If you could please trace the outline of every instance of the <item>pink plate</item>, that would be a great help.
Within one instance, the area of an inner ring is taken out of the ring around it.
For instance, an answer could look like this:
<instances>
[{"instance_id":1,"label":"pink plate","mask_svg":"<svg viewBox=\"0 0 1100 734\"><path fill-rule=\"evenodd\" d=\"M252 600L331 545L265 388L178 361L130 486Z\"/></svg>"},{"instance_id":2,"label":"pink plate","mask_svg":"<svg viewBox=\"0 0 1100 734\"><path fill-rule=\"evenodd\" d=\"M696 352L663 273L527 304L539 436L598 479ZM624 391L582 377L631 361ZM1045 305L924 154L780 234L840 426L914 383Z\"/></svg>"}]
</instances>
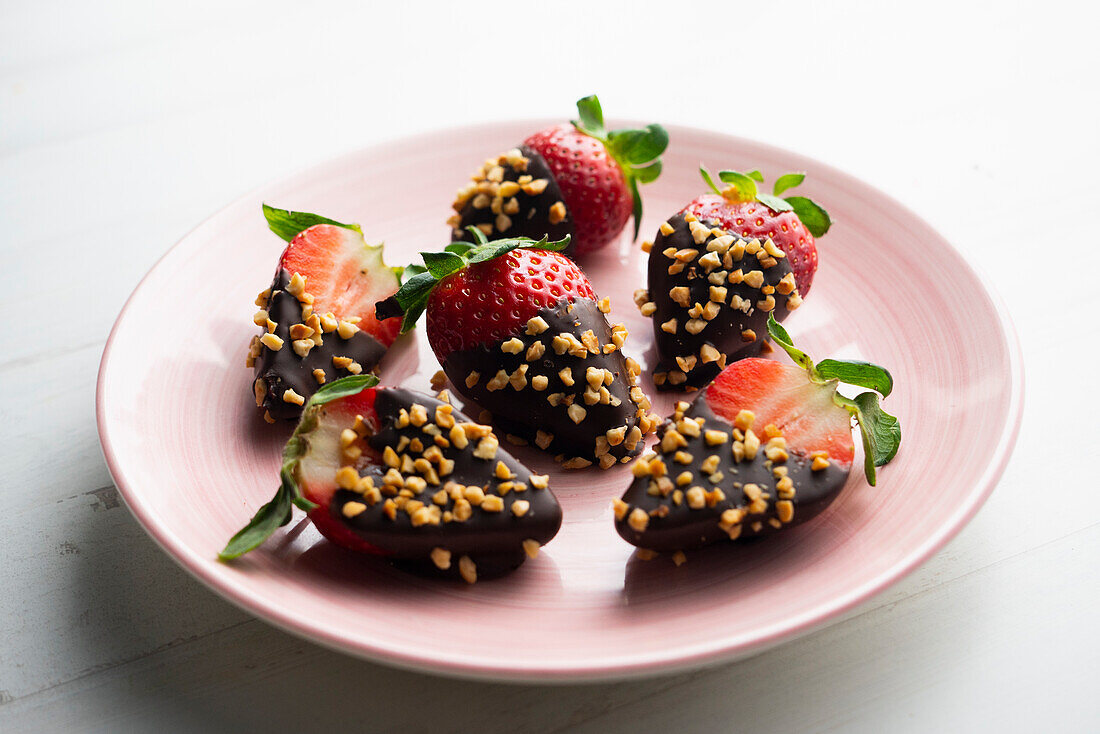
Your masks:
<instances>
[{"instance_id":1,"label":"pink plate","mask_svg":"<svg viewBox=\"0 0 1100 734\"><path fill-rule=\"evenodd\" d=\"M732 660L818 627L904 577L960 531L992 491L1014 446L1021 415L1023 376L1017 341L1003 306L958 252L924 222L889 197L839 171L782 150L725 135L683 128L672 129L663 178L647 188L643 238L703 189L696 165L762 170L771 178L792 169L810 172L803 191L827 206L837 223L820 244L821 266L806 304L785 325L812 355L867 359L890 367L898 385L884 405L901 419L905 438L897 460L881 471L878 488L868 487L857 471L827 514L764 543L708 548L677 569L667 558L640 562L613 529L610 503L628 484L629 468L564 472L531 450L519 455L553 476L551 485L565 509L565 525L539 557L504 579L467 585L416 578L328 545L300 514L264 547L231 564L218 562L215 555L276 488L278 456L290 428L267 426L256 413L245 360L255 293L266 287L283 243L264 226L261 201L361 223L368 240L387 242L387 261L396 266L443 244L452 192L485 157L507 148L542 123L527 121L450 130L378 146L340 158L244 197L205 222L169 251L142 281L119 316L102 358L97 395L98 424L106 461L133 514L170 555L217 593L288 631L342 651L409 668L500 680L570 681L656 674ZM627 351L645 365L652 360L650 324L637 313L630 294L644 282L644 257L626 238L583 263L599 293L612 297L613 317L630 327ZM421 332L400 340L383 364L383 382L425 389L438 366ZM655 408L667 413L672 400L661 395Z\"/></svg>"}]
</instances>

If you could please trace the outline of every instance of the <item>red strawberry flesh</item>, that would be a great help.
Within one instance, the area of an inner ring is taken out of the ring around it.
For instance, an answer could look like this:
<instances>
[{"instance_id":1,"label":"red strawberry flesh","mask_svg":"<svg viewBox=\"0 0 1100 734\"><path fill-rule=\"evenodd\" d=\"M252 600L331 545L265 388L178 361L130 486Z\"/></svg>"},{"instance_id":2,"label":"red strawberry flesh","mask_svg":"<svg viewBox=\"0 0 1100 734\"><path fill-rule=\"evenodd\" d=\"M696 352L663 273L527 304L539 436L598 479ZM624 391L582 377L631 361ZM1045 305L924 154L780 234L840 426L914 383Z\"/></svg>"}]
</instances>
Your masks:
<instances>
[{"instance_id":1,"label":"red strawberry flesh","mask_svg":"<svg viewBox=\"0 0 1100 734\"><path fill-rule=\"evenodd\" d=\"M732 423L740 411L747 410L755 415L754 425L760 434L767 425L774 425L783 433L789 450L806 456L815 451L828 451L829 458L843 464L850 465L855 457L850 414L832 401L836 389L830 384L814 384L808 379L806 371L800 367L762 358L748 358L735 363L724 370L704 393L705 400L716 414Z\"/></svg>"},{"instance_id":2,"label":"red strawberry flesh","mask_svg":"<svg viewBox=\"0 0 1100 734\"><path fill-rule=\"evenodd\" d=\"M360 318L358 326L388 347L400 331L400 319L388 319L381 323L375 318L374 305L397 291L399 284L397 276L382 260L382 247L367 245L362 234L352 229L326 224L319 224L302 231L289 244L280 259L279 266L292 274L297 273L306 279L306 291L314 297L313 310L320 314L331 312L339 319Z\"/></svg>"}]
</instances>

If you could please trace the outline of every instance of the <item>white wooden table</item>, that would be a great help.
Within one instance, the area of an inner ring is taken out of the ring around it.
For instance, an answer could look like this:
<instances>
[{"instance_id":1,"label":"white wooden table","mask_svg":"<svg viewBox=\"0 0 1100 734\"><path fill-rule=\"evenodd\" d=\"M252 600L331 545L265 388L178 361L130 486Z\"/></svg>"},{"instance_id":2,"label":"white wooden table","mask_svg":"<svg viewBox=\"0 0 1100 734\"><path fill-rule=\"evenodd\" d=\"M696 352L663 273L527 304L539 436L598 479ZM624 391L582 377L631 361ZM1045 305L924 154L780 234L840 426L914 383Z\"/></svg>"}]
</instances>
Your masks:
<instances>
[{"instance_id":1,"label":"white wooden table","mask_svg":"<svg viewBox=\"0 0 1100 734\"><path fill-rule=\"evenodd\" d=\"M251 731L362 730L515 732L648 731L1100 731L1100 493L1093 482L1098 456L1096 364L1100 241L1094 221L1100 194L1097 10L1073 3L920 4L894 11L884 4L714 3L681 17L687 3L603 10L586 31L587 4L478 3L399 11L298 3L181 3L170 9L133 1L92 4L0 1L0 309L8 326L0 355L0 624L0 731ZM1026 411L1018 450L988 505L961 535L920 570L830 628L735 665L641 682L565 687L491 685L428 677L350 659L281 633L207 592L157 549L121 504L98 449L93 400L97 364L112 321L135 283L175 240L223 204L266 180L350 149L421 130L499 117L568 115L575 98L597 90L610 115L711 127L785 146L848 170L894 195L932 222L998 285L1013 311L1028 369Z\"/></svg>"}]
</instances>

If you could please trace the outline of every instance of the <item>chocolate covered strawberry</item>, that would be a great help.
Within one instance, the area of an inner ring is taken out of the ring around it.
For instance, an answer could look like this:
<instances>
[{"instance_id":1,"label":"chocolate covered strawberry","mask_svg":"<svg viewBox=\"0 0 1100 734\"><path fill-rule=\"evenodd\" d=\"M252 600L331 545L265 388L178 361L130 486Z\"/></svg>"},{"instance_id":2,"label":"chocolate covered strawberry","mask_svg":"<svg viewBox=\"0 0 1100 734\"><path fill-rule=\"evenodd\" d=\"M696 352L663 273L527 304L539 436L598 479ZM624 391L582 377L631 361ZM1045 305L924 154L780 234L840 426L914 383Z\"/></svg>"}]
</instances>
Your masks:
<instances>
[{"instance_id":1,"label":"chocolate covered strawberry","mask_svg":"<svg viewBox=\"0 0 1100 734\"><path fill-rule=\"evenodd\" d=\"M647 289L636 292L635 299L643 314L653 318L657 361L653 380L662 390L694 390L705 386L731 361L759 354L767 336L765 325L771 314L780 322L803 303L798 266L817 259L813 240L784 199L757 193L752 176L723 170L719 175L732 182L723 196L703 195L661 225L654 241L645 245L649 252ZM807 287L814 271L802 268L802 281ZM775 190L783 192L791 179L782 176ZM714 186L709 174L701 169L705 179Z\"/></svg>"},{"instance_id":2,"label":"chocolate covered strawberry","mask_svg":"<svg viewBox=\"0 0 1100 734\"><path fill-rule=\"evenodd\" d=\"M400 320L378 321L374 312L375 303L398 290L397 274L383 262L383 246L367 244L358 225L340 223L317 215L263 207L270 229L289 243L280 258L272 286L257 297L254 321L263 331L251 341L246 365L255 369L254 397L268 422L297 419L306 400L323 384L343 377L373 370L399 333Z\"/></svg>"},{"instance_id":3,"label":"chocolate covered strawberry","mask_svg":"<svg viewBox=\"0 0 1100 734\"><path fill-rule=\"evenodd\" d=\"M473 583L478 577L495 576L518 566L556 535L562 520L561 508L548 488L549 477L532 473L501 447L490 427L475 423L451 405L444 392L437 398L398 388L374 388L375 377L364 375L328 383L314 394L284 452L281 485L273 499L229 543L220 558L232 559L256 547L291 518L293 504L307 511L312 523L331 541L352 550L383 556L413 568L443 572Z\"/></svg>"},{"instance_id":4,"label":"chocolate covered strawberry","mask_svg":"<svg viewBox=\"0 0 1100 734\"><path fill-rule=\"evenodd\" d=\"M557 240L570 236L572 245L565 253L581 255L604 247L618 237L630 217L634 216L636 238L643 208L637 184L653 182L662 171L659 157L668 144L668 135L660 125L652 124L643 129L606 130L599 101L594 95L580 99L577 104L580 120L547 128L528 137L523 144L487 161L472 175L472 181L459 190L453 205L456 212L449 221L455 240L473 241L465 229L476 225L488 239L523 237Z\"/></svg>"},{"instance_id":5,"label":"chocolate covered strawberry","mask_svg":"<svg viewBox=\"0 0 1100 734\"><path fill-rule=\"evenodd\" d=\"M650 551L680 552L716 542L766 535L800 523L821 513L845 485L855 456L851 422L855 418L863 439L866 478L873 486L876 481L875 467L888 463L897 452L901 438L899 421L881 409L876 391L885 397L892 391L892 378L885 369L868 363L825 360L817 364L791 344L790 337L773 318L767 324L774 340L792 356L798 367L755 357L729 365L693 403L678 402L674 415L659 426L657 450L640 458L633 467L635 479L620 501L615 502L616 530L630 543ZM872 389L850 399L836 392L839 381Z\"/></svg>"},{"instance_id":6,"label":"chocolate covered strawberry","mask_svg":"<svg viewBox=\"0 0 1100 734\"><path fill-rule=\"evenodd\" d=\"M826 210L809 198L798 196L779 196L803 182L804 173L787 173L777 179L770 195L759 191L758 185L765 180L759 171L744 173L728 170L719 171L719 180L726 185L720 188L704 168L700 168L701 175L714 194L700 195L681 211L705 221L712 221L718 226L739 237L763 241L769 239L786 254L800 295L807 297L819 263L815 238L823 236L831 226L831 220Z\"/></svg>"},{"instance_id":7,"label":"chocolate covered strawberry","mask_svg":"<svg viewBox=\"0 0 1100 734\"><path fill-rule=\"evenodd\" d=\"M640 367L621 352L627 332L623 324L608 325L609 301L598 299L587 278L575 263L557 252L568 244L565 240L552 243L518 238L487 242L479 230L472 229L477 244L454 243L441 253L423 253L427 271L415 275L391 298L377 306L380 316L404 315L403 329L411 329L422 312L427 309L427 337L447 376L459 392L491 412L495 423L515 439L532 443L562 459L566 468L580 468L596 462L605 469L641 451L643 436L653 428L657 419L648 415L649 401L636 382Z\"/></svg>"}]
</instances>

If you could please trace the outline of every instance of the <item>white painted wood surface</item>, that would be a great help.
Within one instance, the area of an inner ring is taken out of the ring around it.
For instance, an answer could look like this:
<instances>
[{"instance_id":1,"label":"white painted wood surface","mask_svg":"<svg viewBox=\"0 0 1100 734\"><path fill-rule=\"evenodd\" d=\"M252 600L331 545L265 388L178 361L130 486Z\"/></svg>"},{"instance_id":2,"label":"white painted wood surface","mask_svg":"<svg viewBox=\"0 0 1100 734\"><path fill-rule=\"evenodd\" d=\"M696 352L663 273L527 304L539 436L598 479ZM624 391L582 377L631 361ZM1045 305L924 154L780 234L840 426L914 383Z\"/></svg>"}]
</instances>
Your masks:
<instances>
[{"instance_id":1,"label":"white painted wood surface","mask_svg":"<svg viewBox=\"0 0 1100 734\"><path fill-rule=\"evenodd\" d=\"M1100 243L1094 219L1100 199L1097 10L1077 3L920 3L898 8L879 3L729 3L641 5L481 3L432 6L305 3L20 3L0 1L0 240L4 263L0 307L10 325L0 353L0 624L0 731L306 731L310 730L536 732L569 731L1100 731L1100 495L1092 478L1098 457L1096 365ZM171 243L220 206L264 181L344 151L421 130L506 116L564 116L576 97L597 90L610 114L710 127L791 148L848 170L890 193L932 222L996 282L1016 321L1026 358L1027 402L1019 447L989 504L958 538L916 573L832 627L738 664L649 681L567 687L488 685L421 676L344 657L272 629L206 591L156 548L121 505L99 452L93 402L97 363L109 328L133 285Z\"/></svg>"}]
</instances>

